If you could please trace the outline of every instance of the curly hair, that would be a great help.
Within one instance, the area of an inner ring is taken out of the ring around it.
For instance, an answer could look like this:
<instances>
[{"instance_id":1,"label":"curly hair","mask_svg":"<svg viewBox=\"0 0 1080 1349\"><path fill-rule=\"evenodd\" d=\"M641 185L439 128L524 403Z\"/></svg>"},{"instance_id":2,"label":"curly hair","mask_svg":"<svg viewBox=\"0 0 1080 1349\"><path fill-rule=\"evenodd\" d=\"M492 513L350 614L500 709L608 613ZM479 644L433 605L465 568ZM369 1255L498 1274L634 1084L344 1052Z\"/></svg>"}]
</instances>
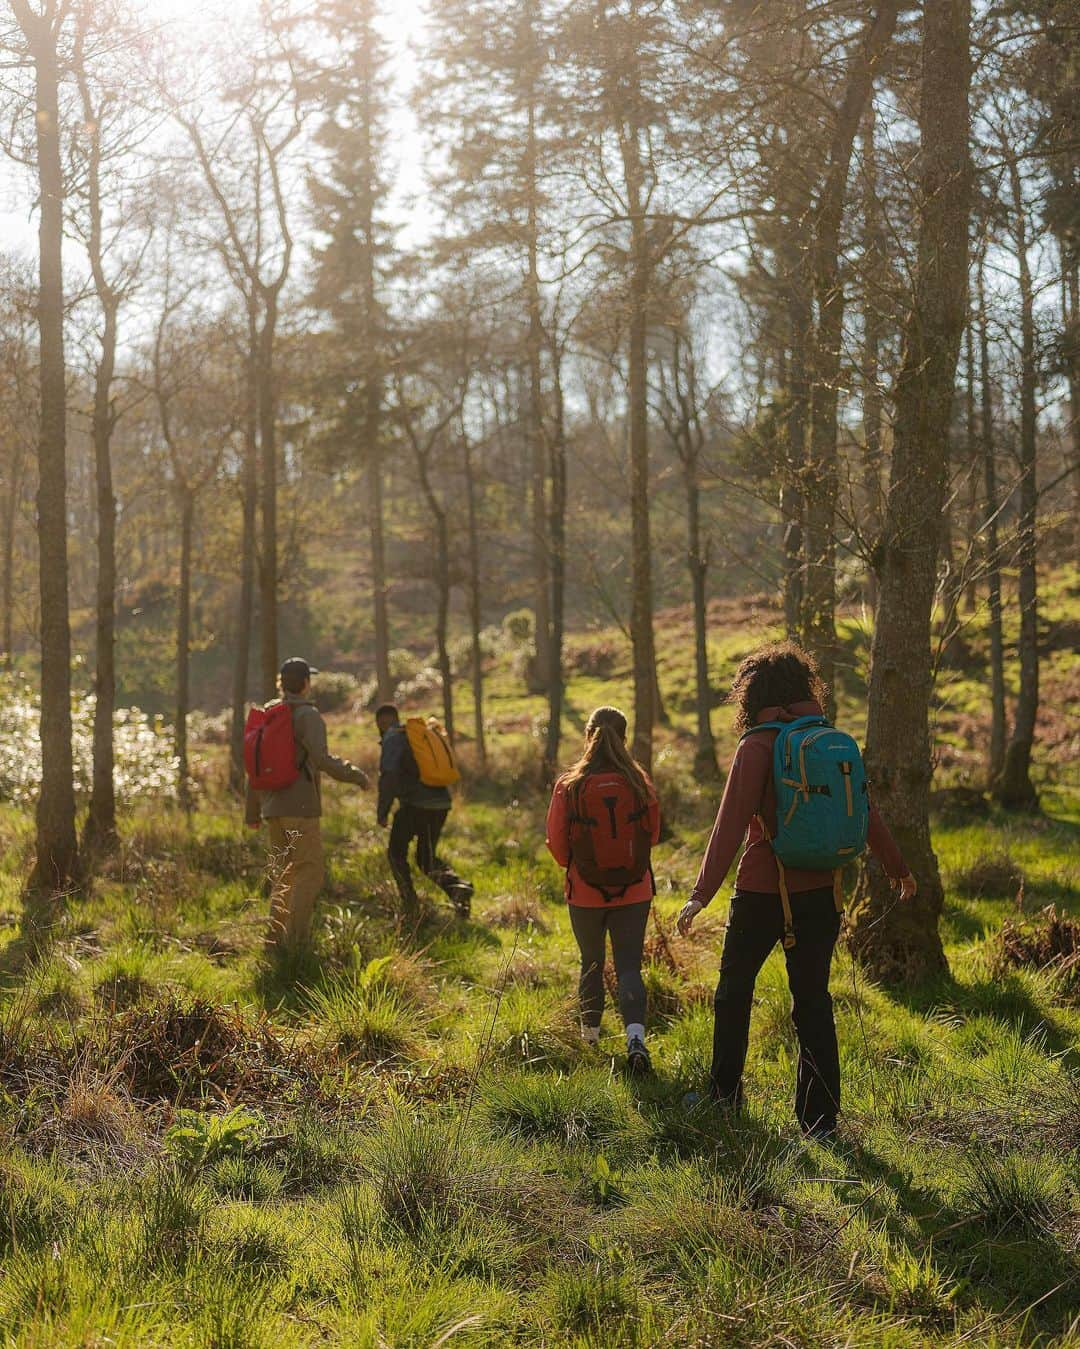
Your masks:
<instances>
[{"instance_id":1,"label":"curly hair","mask_svg":"<svg viewBox=\"0 0 1080 1349\"><path fill-rule=\"evenodd\" d=\"M744 659L736 672L727 701L736 707L735 728L740 734L752 728L761 709L771 706L787 707L796 702L815 699L823 707L827 696L827 689L821 678L816 658L794 641L786 640L760 648Z\"/></svg>"}]
</instances>

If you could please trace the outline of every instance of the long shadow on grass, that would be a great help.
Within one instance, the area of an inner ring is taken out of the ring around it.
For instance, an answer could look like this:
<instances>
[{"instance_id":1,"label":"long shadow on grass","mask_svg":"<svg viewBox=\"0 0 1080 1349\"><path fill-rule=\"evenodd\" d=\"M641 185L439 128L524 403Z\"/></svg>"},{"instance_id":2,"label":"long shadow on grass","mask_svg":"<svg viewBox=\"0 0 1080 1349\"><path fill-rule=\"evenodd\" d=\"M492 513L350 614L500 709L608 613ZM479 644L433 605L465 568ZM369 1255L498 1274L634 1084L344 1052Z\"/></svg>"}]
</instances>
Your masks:
<instances>
[{"instance_id":1,"label":"long shadow on grass","mask_svg":"<svg viewBox=\"0 0 1080 1349\"><path fill-rule=\"evenodd\" d=\"M882 988L884 995L913 1013L923 1016L941 1010L957 1013L965 1018L979 1015L991 1017L1014 1029L1026 1038L1037 1031L1044 1033L1050 1052L1076 1057L1075 1035L1045 1011L1033 998L1029 990L1016 974L1008 973L996 978L977 979L969 983L958 982L949 974L906 988Z\"/></svg>"},{"instance_id":2,"label":"long shadow on grass","mask_svg":"<svg viewBox=\"0 0 1080 1349\"><path fill-rule=\"evenodd\" d=\"M1024 1342L1064 1330L1075 1311L1077 1291L1080 1286L1080 1267L1047 1232L1011 1233L996 1228L977 1212L965 1212L915 1183L911 1174L862 1144L850 1152L851 1164L863 1174L868 1186L877 1182L893 1192L905 1216L914 1221L937 1269L953 1282L968 1289L988 1311L1015 1317L1031 1308ZM892 1206L869 1198L864 1206L868 1218L884 1225L898 1240L905 1240L901 1221Z\"/></svg>"}]
</instances>

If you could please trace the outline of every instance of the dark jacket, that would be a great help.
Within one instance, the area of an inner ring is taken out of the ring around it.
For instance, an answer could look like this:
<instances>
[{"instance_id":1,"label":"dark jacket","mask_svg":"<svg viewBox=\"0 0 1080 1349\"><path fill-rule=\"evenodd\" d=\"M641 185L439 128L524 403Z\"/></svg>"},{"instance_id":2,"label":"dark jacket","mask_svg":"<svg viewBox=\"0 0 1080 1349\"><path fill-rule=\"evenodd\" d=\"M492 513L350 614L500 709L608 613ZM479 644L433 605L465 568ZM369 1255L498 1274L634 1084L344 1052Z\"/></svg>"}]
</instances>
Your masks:
<instances>
[{"instance_id":1,"label":"dark jacket","mask_svg":"<svg viewBox=\"0 0 1080 1349\"><path fill-rule=\"evenodd\" d=\"M337 780L365 787L369 784L367 775L358 767L330 753L328 748L325 722L314 703L287 693L283 700L292 707L293 728L300 774L288 787L275 791L255 792L248 784L246 808L247 823L254 825L262 818L288 817L317 818L321 816L321 772L325 773Z\"/></svg>"},{"instance_id":2,"label":"dark jacket","mask_svg":"<svg viewBox=\"0 0 1080 1349\"><path fill-rule=\"evenodd\" d=\"M378 822L384 824L396 798L404 805L433 810L449 810L451 803L449 788L428 786L421 782L418 769L404 727L394 724L382 735L377 810Z\"/></svg>"}]
</instances>

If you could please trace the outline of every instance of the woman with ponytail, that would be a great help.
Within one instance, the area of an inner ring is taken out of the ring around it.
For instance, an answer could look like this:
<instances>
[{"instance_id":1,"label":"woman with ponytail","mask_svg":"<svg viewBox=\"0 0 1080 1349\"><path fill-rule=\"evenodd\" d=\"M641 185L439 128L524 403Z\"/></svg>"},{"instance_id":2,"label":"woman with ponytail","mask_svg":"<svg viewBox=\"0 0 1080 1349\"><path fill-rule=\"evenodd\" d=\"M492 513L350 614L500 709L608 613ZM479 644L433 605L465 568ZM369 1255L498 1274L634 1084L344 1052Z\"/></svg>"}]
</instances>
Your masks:
<instances>
[{"instance_id":1,"label":"woman with ponytail","mask_svg":"<svg viewBox=\"0 0 1080 1349\"><path fill-rule=\"evenodd\" d=\"M571 923L581 956L579 992L582 1035L587 1044L598 1044L604 1000L603 974L607 939L610 935L618 986L619 1007L626 1031L628 1068L638 1074L652 1068L645 1040L646 995L641 970L645 934L654 890L649 854L659 838L660 814L654 786L626 746L627 719L616 707L600 707L588 719L582 756L556 783L547 817L547 846L558 864L566 869L565 892Z\"/></svg>"}]
</instances>

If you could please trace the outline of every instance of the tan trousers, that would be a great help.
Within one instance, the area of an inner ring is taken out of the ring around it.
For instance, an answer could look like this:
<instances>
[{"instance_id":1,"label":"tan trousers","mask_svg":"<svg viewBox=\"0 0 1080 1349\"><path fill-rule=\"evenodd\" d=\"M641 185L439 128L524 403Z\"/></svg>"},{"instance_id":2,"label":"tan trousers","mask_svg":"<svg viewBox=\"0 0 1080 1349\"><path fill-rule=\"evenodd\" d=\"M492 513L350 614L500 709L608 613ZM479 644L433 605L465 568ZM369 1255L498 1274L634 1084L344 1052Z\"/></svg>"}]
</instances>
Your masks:
<instances>
[{"instance_id":1,"label":"tan trousers","mask_svg":"<svg viewBox=\"0 0 1080 1349\"><path fill-rule=\"evenodd\" d=\"M285 946L297 946L310 940L315 902L325 875L319 818L297 817L273 817L267 820L270 846L269 868L271 884L271 901L268 943Z\"/></svg>"}]
</instances>

